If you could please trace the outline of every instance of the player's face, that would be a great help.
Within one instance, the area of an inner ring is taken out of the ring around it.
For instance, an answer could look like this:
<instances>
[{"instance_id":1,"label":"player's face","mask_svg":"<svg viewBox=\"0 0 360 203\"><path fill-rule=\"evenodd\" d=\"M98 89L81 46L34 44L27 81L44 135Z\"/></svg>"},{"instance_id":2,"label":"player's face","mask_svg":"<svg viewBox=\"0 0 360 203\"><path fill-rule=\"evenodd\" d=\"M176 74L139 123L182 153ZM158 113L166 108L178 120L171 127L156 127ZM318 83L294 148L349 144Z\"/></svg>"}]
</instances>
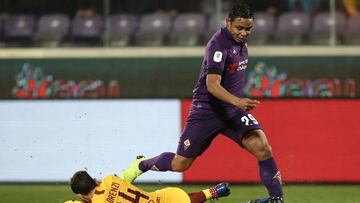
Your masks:
<instances>
[{"instance_id":1,"label":"player's face","mask_svg":"<svg viewBox=\"0 0 360 203\"><path fill-rule=\"evenodd\" d=\"M228 18L226 19L226 23L228 31L236 42L243 42L251 33L251 28L253 27L253 23L254 19L253 18L249 18L251 19L236 17L232 22L230 18Z\"/></svg>"}]
</instances>

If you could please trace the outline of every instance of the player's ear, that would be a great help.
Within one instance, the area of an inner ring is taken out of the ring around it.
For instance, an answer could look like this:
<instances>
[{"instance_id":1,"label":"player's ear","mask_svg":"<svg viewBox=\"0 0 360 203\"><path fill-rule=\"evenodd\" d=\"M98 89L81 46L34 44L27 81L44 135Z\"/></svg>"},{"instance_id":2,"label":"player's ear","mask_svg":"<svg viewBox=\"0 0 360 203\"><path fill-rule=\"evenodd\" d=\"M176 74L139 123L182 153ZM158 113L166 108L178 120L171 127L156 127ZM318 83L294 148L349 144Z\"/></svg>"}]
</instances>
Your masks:
<instances>
[{"instance_id":1,"label":"player's ear","mask_svg":"<svg viewBox=\"0 0 360 203\"><path fill-rule=\"evenodd\" d=\"M232 23L231 18L226 18L225 22L227 27L230 27L231 25L231 21Z\"/></svg>"}]
</instances>

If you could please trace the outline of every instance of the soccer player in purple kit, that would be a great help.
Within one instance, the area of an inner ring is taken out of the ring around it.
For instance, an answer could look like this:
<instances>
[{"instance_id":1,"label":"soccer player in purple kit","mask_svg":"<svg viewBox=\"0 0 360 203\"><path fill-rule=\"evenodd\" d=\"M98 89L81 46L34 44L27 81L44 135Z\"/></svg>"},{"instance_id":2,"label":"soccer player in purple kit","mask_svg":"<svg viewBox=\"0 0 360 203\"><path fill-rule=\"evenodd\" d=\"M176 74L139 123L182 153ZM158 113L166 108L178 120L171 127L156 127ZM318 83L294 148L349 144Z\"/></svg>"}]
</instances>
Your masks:
<instances>
[{"instance_id":1,"label":"soccer player in purple kit","mask_svg":"<svg viewBox=\"0 0 360 203\"><path fill-rule=\"evenodd\" d=\"M161 171L171 171L182 172L188 169L197 156L200 156L209 146L212 140L220 133L228 137L238 144L255 157L258 161L260 178L268 191L270 197L248 201L251 203L284 203L280 173L272 154L272 150L260 125L250 111L261 102L243 97L243 90L245 83L245 72L247 67L248 59L247 39L251 33L251 29L254 23L254 15L250 8L244 4L238 4L233 6L226 20L226 26L218 30L211 38L206 47L206 53L203 60L199 79L193 92L193 98L189 114L184 131L181 136L176 153L166 152L150 159L138 158L132 163L130 167L123 172L123 178L131 182L137 177L148 170Z\"/></svg>"}]
</instances>

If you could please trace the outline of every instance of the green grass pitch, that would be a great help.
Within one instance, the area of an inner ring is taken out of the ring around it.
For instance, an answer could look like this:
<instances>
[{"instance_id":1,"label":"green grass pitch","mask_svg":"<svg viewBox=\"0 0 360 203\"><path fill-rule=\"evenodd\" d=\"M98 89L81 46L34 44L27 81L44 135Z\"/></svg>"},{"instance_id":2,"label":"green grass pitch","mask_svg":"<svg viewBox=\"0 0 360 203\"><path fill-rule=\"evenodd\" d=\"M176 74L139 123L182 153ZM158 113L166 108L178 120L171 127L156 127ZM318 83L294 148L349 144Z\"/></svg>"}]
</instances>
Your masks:
<instances>
[{"instance_id":1,"label":"green grass pitch","mask_svg":"<svg viewBox=\"0 0 360 203\"><path fill-rule=\"evenodd\" d=\"M299 185L286 185L284 188L286 203L360 203L360 185L323 185L301 184ZM71 192L69 187L64 184L0 184L0 202L13 203L62 203L66 200L74 199L75 197ZM219 200L218 203L246 203L248 200L259 197L264 197L266 194L265 189L259 185L244 185L230 184L232 192L230 196ZM174 186L179 187L188 192L191 192L201 190L210 186L211 185L183 185L151 184L141 184L136 186L138 186L146 191L151 191L169 186Z\"/></svg>"}]
</instances>

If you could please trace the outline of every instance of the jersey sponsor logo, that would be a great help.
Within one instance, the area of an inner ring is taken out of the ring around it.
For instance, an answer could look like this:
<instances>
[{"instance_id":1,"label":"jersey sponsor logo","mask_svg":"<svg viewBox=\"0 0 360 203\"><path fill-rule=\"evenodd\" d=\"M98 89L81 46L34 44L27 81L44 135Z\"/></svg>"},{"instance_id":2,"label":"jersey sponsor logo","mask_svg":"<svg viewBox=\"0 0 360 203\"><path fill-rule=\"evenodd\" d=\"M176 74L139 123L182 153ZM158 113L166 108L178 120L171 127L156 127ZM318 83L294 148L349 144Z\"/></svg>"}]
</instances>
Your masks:
<instances>
[{"instance_id":1,"label":"jersey sponsor logo","mask_svg":"<svg viewBox=\"0 0 360 203\"><path fill-rule=\"evenodd\" d=\"M232 63L228 66L228 70L230 74L234 74L237 70L237 63L235 62L233 63Z\"/></svg>"},{"instance_id":2,"label":"jersey sponsor logo","mask_svg":"<svg viewBox=\"0 0 360 203\"><path fill-rule=\"evenodd\" d=\"M222 54L223 55L221 51L217 51L214 53L213 60L216 62L221 62L222 58Z\"/></svg>"},{"instance_id":3,"label":"jersey sponsor logo","mask_svg":"<svg viewBox=\"0 0 360 203\"><path fill-rule=\"evenodd\" d=\"M184 151L185 151L189 148L191 144L189 139L188 139L184 141Z\"/></svg>"},{"instance_id":4,"label":"jersey sponsor logo","mask_svg":"<svg viewBox=\"0 0 360 203\"><path fill-rule=\"evenodd\" d=\"M228 68L229 73L232 74L238 71L239 71L243 70L247 68L248 59L245 59L245 60L237 62L234 62L229 65Z\"/></svg>"}]
</instances>

